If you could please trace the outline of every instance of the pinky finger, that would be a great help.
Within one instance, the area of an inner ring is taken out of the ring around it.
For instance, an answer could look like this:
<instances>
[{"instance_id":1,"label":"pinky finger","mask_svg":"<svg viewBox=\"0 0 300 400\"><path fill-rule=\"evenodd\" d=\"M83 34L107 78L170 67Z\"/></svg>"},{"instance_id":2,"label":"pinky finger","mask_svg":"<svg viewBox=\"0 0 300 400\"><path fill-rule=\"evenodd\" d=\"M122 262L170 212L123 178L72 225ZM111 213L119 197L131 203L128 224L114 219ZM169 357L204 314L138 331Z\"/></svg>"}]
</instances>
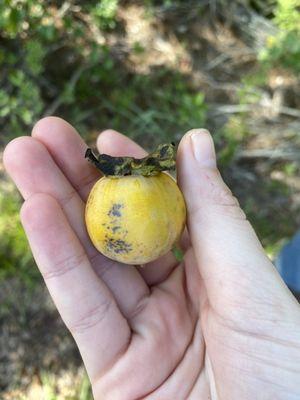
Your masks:
<instances>
[{"instance_id":1,"label":"pinky finger","mask_svg":"<svg viewBox=\"0 0 300 400\"><path fill-rule=\"evenodd\" d=\"M108 367L127 346L129 339L130 331L126 321L120 312L110 291L96 275L92 268L80 242L68 222L62 210L56 200L48 195L39 193L32 196L24 203L21 212L21 218L36 262L43 276L50 293L63 319L77 343L89 374L92 381Z\"/></svg>"}]
</instances>

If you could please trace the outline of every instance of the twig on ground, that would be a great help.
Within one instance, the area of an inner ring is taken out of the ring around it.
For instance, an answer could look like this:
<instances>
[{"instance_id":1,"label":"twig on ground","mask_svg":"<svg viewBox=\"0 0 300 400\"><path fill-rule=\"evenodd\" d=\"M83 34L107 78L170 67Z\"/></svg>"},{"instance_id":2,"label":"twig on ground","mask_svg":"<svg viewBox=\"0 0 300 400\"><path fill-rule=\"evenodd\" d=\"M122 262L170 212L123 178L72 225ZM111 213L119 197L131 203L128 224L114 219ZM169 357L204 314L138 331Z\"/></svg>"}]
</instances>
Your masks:
<instances>
[{"instance_id":1,"label":"twig on ground","mask_svg":"<svg viewBox=\"0 0 300 400\"><path fill-rule=\"evenodd\" d=\"M51 103L49 107L45 110L44 115L45 116L53 115L60 106L64 103L64 99L65 93L63 90L56 99ZM69 81L67 85L72 90L74 89L81 75L86 69L90 67L90 66L81 65L77 70L75 70Z\"/></svg>"},{"instance_id":2,"label":"twig on ground","mask_svg":"<svg viewBox=\"0 0 300 400\"><path fill-rule=\"evenodd\" d=\"M300 161L300 156L299 151L291 151L280 149L254 149L252 150L244 150L237 153L235 157L236 160L247 159L266 158L276 160Z\"/></svg>"},{"instance_id":3,"label":"twig on ground","mask_svg":"<svg viewBox=\"0 0 300 400\"><path fill-rule=\"evenodd\" d=\"M226 114L241 113L248 112L253 110L253 105L251 104L234 104L230 105L212 105L212 110L213 108L212 114L215 115Z\"/></svg>"},{"instance_id":4,"label":"twig on ground","mask_svg":"<svg viewBox=\"0 0 300 400\"><path fill-rule=\"evenodd\" d=\"M272 103L267 105L260 102L256 104L239 104L225 105L221 105L211 104L212 110L212 115L226 114L243 113L245 112L258 111L270 109L272 108ZM277 108L277 114L281 114L286 115L297 118L300 118L300 110L294 109L289 107L281 106Z\"/></svg>"}]
</instances>

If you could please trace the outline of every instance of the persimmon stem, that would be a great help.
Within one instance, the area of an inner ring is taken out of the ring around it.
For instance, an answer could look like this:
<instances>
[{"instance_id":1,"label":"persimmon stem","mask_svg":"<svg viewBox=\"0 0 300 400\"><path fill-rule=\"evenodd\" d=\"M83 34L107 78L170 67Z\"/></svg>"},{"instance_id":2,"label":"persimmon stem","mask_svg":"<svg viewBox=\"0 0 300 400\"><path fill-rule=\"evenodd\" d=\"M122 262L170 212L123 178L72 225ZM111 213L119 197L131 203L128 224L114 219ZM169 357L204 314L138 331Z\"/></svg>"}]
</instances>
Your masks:
<instances>
[{"instance_id":1,"label":"persimmon stem","mask_svg":"<svg viewBox=\"0 0 300 400\"><path fill-rule=\"evenodd\" d=\"M89 147L86 151L85 157L106 176L117 176L134 175L153 176L158 174L163 171L175 169L176 165L175 156L175 146L172 142L171 144L165 144L159 145L155 151L143 158L139 159L132 157L114 157L107 154L103 154L95 155Z\"/></svg>"}]
</instances>

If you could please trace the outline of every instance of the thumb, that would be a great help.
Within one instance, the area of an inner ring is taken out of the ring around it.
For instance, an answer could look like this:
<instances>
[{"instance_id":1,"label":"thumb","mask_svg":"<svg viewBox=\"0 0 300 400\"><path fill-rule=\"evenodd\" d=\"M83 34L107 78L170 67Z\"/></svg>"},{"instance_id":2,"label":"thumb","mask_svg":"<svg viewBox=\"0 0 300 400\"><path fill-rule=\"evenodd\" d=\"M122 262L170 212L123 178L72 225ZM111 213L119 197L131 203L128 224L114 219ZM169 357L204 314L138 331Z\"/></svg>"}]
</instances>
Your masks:
<instances>
[{"instance_id":1,"label":"thumb","mask_svg":"<svg viewBox=\"0 0 300 400\"><path fill-rule=\"evenodd\" d=\"M286 294L292 297L276 270L266 255L251 225L247 220L236 199L224 182L217 168L215 151L212 138L207 130L190 130L183 138L178 148L178 179L185 198L188 212L188 228L198 267L205 284L209 301L214 303L215 307L221 307L227 299L233 306L240 305L242 301L256 297L263 299Z\"/></svg>"}]
</instances>

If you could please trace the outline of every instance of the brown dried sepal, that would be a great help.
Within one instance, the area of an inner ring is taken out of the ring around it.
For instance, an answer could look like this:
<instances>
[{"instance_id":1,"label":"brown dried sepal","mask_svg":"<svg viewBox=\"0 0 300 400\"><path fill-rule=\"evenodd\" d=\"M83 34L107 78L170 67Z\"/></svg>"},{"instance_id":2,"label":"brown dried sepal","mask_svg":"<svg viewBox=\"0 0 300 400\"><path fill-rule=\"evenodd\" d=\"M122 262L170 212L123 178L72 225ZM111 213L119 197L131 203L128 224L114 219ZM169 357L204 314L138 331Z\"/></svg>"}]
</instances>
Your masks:
<instances>
[{"instance_id":1,"label":"brown dried sepal","mask_svg":"<svg viewBox=\"0 0 300 400\"><path fill-rule=\"evenodd\" d=\"M102 172L105 176L117 176L134 175L153 176L163 171L175 169L176 165L175 156L175 147L173 143L159 145L155 151L143 158L139 159L132 157L115 157L105 154L100 154L96 157L90 148L86 149L85 157Z\"/></svg>"}]
</instances>

